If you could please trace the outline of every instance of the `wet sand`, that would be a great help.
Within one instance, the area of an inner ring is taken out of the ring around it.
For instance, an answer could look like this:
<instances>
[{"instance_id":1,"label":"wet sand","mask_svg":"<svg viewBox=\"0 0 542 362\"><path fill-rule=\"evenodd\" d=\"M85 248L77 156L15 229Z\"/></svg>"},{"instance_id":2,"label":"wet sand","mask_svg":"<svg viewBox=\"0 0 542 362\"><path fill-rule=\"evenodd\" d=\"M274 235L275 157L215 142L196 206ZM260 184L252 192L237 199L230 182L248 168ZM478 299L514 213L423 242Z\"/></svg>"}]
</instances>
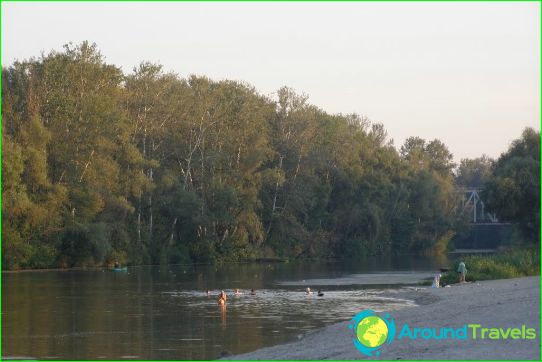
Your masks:
<instances>
[{"instance_id":1,"label":"wet sand","mask_svg":"<svg viewBox=\"0 0 542 362\"><path fill-rule=\"evenodd\" d=\"M444 327L458 328L466 324L480 324L484 327L509 328L519 328L523 325L536 330L537 337L531 340L511 339L502 340L480 339L454 340L450 339L434 340L396 338L391 345L383 346L380 359L391 360L416 360L423 359L466 360L494 359L501 360L540 360L540 276L522 278L461 284L445 288L434 289L426 287L406 288L387 292L392 296L414 300L419 306L395 311L391 313L399 330L406 323L412 328L417 327L439 328ZM259 360L313 360L328 359L343 360L372 358L361 354L353 345L351 332L348 328L349 321L344 321L307 334L292 343L265 348L249 353L229 357L228 359Z\"/></svg>"}]
</instances>

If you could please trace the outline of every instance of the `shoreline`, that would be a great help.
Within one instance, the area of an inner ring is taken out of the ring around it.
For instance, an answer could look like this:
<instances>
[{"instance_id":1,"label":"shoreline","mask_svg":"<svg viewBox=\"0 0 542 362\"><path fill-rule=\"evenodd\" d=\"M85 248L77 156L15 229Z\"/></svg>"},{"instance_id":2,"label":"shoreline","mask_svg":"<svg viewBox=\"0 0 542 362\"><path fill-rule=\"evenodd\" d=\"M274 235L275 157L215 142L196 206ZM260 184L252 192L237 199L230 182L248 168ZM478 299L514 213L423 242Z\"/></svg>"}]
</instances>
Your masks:
<instances>
[{"instance_id":1,"label":"shoreline","mask_svg":"<svg viewBox=\"0 0 542 362\"><path fill-rule=\"evenodd\" d=\"M263 258L248 259L222 262L215 264L208 262L197 262L182 264L166 264L169 266L187 266L210 265L235 264L249 264L253 263L260 264L278 264L287 263L310 262L315 261L311 259L290 259L281 257ZM20 269L8 270L10 269L1 270L1 273L11 274L32 272L85 271L111 269L111 267L104 265L98 265L94 266L61 267L39 268ZM467 254L485 254L497 252L497 249L458 249L456 250L447 252L442 255ZM316 258L320 262L336 263L345 260L341 258ZM126 264L125 267L159 266L159 264L136 264L134 265ZM411 253L404 253L403 256L424 256L423 254Z\"/></svg>"},{"instance_id":2,"label":"shoreline","mask_svg":"<svg viewBox=\"0 0 542 362\"><path fill-rule=\"evenodd\" d=\"M89 266L87 267L80 267L58 268L45 268L29 269L7 270L2 270L1 273L12 274L22 273L43 272L58 272L81 271L93 271L110 270L114 268L110 266ZM161 266L158 264L142 264L138 265L125 265L121 267L134 268L152 266ZM212 265L209 263L193 263L191 264L166 264L169 266L184 266L207 265Z\"/></svg>"},{"instance_id":3,"label":"shoreline","mask_svg":"<svg viewBox=\"0 0 542 362\"><path fill-rule=\"evenodd\" d=\"M395 339L391 345L382 347L381 358L387 360L421 360L425 359L458 360L505 360L509 359L540 360L540 276L456 284L446 288L411 287L385 293L390 296L411 299L418 305L390 313L398 328L407 323L410 327L429 328L452 327L457 328L466 324L479 324L483 327L492 328L519 328L523 325L536 330L536 338L531 340L511 339L492 340L488 339L444 340L423 340ZM223 359L260 360L319 360L323 359L346 360L372 358L361 354L353 345L351 332L348 328L349 321L344 321L307 333L294 342L259 349L252 352L227 357Z\"/></svg>"},{"instance_id":4,"label":"shoreline","mask_svg":"<svg viewBox=\"0 0 542 362\"><path fill-rule=\"evenodd\" d=\"M105 265L103 266L71 267L61 268L62 267L50 268L20 269L12 270L1 270L1 273L11 274L20 273L38 272L69 271L86 271L107 270L113 268ZM249 264L253 263L258 264L267 264L288 263L288 259L274 258L259 258L252 260L245 260L221 263L224 264ZM220 265L207 262L194 262L196 263L176 264L167 264L167 266L190 266L213 265ZM133 265L127 264L122 267L134 268L150 266L160 266L160 264L141 264Z\"/></svg>"}]
</instances>

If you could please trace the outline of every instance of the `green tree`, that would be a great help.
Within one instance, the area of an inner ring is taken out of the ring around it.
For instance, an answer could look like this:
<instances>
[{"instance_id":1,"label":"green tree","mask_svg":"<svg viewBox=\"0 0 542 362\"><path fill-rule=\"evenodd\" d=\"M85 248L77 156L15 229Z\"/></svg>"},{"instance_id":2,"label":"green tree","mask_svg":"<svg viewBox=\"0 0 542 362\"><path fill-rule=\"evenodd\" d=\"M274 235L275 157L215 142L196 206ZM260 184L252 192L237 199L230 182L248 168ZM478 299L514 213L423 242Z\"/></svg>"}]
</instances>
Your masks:
<instances>
[{"instance_id":1,"label":"green tree","mask_svg":"<svg viewBox=\"0 0 542 362\"><path fill-rule=\"evenodd\" d=\"M329 114L308 102L308 97L286 87L279 89L274 100L263 96L246 83L165 73L160 65L143 61L130 75L107 63L95 45L85 42L2 69L3 169L3 266L9 268L87 265L106 265L116 259L124 263L171 263L197 261L238 260L272 256L305 257L351 256L434 250L454 231L453 157L442 142L410 137L397 153L383 126L358 115ZM460 166L460 177L469 177Z\"/></svg>"},{"instance_id":2,"label":"green tree","mask_svg":"<svg viewBox=\"0 0 542 362\"><path fill-rule=\"evenodd\" d=\"M456 183L462 187L475 188L480 188L490 179L492 172L494 160L483 154L481 157L473 159L463 159L461 160L456 172Z\"/></svg>"},{"instance_id":3,"label":"green tree","mask_svg":"<svg viewBox=\"0 0 542 362\"><path fill-rule=\"evenodd\" d=\"M496 213L500 221L507 221L515 223L527 240L537 243L540 239L540 133L531 128L526 128L519 139L513 141L507 152L503 153L496 162L492 176L484 186L483 196L489 211Z\"/></svg>"}]
</instances>

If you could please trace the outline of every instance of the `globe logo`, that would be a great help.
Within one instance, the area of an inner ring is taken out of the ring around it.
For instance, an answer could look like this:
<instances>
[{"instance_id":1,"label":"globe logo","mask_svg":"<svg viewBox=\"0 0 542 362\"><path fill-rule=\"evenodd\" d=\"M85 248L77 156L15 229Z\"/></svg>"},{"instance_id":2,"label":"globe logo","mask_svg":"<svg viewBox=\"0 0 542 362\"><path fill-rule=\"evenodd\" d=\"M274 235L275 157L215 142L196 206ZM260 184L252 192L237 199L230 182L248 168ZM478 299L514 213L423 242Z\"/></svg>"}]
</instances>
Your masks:
<instances>
[{"instance_id":1,"label":"globe logo","mask_svg":"<svg viewBox=\"0 0 542 362\"><path fill-rule=\"evenodd\" d=\"M386 324L380 317L376 316L370 316L366 317L358 324L356 334L358 339L364 346L372 348L381 346L386 340L388 336L388 328Z\"/></svg>"},{"instance_id":2,"label":"globe logo","mask_svg":"<svg viewBox=\"0 0 542 362\"><path fill-rule=\"evenodd\" d=\"M387 314L383 317L378 316L373 310L366 310L357 314L352 318L352 322L349 326L353 333L353 339L354 344L360 352L368 356L379 356L381 347L386 344L391 344L395 335L395 323L393 319L391 319L389 314Z\"/></svg>"}]
</instances>

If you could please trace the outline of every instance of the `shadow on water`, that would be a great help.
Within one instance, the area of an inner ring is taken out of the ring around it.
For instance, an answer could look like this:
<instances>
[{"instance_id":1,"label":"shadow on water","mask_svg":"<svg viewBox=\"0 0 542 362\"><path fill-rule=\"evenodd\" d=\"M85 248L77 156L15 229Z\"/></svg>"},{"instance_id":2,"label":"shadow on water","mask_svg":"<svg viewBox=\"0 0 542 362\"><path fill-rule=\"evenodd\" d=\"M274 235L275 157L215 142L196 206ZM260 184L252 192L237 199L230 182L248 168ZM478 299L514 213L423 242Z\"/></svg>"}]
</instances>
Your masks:
<instances>
[{"instance_id":1,"label":"shadow on water","mask_svg":"<svg viewBox=\"0 0 542 362\"><path fill-rule=\"evenodd\" d=\"M232 264L217 266L202 265L157 267L153 266L133 267L126 273L116 273L109 271L81 271L2 274L2 325L5 331L2 336L3 357L21 357L73 359L216 359L223 353L241 353L291 340L306 332L337 321L346 320L362 309L393 310L412 305L411 301L383 296L384 289L416 283L447 263L433 258L393 257L334 263ZM219 291L224 289L228 295L227 305L221 308L216 304ZM304 291L307 286L323 290L325 296L307 295ZM243 294L236 296L232 294L235 287L241 289ZM257 291L255 295L250 294L251 287Z\"/></svg>"}]
</instances>

